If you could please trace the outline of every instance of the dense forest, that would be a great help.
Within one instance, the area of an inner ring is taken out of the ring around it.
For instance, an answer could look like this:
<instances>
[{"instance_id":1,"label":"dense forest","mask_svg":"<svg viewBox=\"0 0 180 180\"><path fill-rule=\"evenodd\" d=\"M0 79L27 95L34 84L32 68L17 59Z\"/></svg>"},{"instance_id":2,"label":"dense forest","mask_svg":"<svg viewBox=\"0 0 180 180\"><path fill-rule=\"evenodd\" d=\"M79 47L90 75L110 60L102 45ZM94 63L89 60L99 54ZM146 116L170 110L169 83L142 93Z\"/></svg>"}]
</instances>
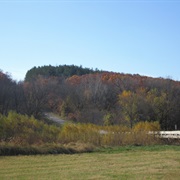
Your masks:
<instances>
[{"instance_id":1,"label":"dense forest","mask_svg":"<svg viewBox=\"0 0 180 180\"><path fill-rule=\"evenodd\" d=\"M29 70L26 75L24 82L16 82L7 74L0 70L0 114L7 115L10 110L23 114L40 118L44 111L54 112L65 118L66 118L75 122L92 123L99 125L125 125L132 128L137 122L159 122L162 130L174 130L176 126L179 130L180 126L180 82L171 79L157 78L153 78L144 76L109 72L102 71L79 67L74 65L70 66L65 65L55 67L51 66L35 67Z\"/></svg>"},{"instance_id":2,"label":"dense forest","mask_svg":"<svg viewBox=\"0 0 180 180\"><path fill-rule=\"evenodd\" d=\"M74 75L79 75L91 74L99 72L103 72L97 69L93 70L94 69L85 68L73 65L65 65L53 66L49 65L49 66L38 67L34 67L27 72L26 75L25 79L26 81L30 81L36 79L38 75L39 76L42 76L47 78L48 77L54 76L58 77L62 77L66 78L70 77Z\"/></svg>"}]
</instances>

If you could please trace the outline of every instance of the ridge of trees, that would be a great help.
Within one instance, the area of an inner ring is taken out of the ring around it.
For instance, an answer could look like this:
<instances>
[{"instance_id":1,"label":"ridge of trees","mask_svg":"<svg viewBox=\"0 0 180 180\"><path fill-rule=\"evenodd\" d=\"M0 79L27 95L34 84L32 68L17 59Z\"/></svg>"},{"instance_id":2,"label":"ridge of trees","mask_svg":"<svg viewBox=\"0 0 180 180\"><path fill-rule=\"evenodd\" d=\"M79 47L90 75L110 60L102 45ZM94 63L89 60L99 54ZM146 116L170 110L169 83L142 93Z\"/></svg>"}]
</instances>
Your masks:
<instances>
[{"instance_id":1,"label":"ridge of trees","mask_svg":"<svg viewBox=\"0 0 180 180\"><path fill-rule=\"evenodd\" d=\"M26 81L34 80L35 79L39 76L48 77L54 76L55 77L62 77L66 78L70 77L74 75L80 75L91 74L99 72L103 72L96 68L95 70L87 68L83 68L82 66L68 65L63 65L55 66L48 65L44 66L34 67L33 68L27 71L25 78Z\"/></svg>"},{"instance_id":2,"label":"ridge of trees","mask_svg":"<svg viewBox=\"0 0 180 180\"><path fill-rule=\"evenodd\" d=\"M91 123L102 125L117 125L115 124L127 125L132 128L137 122L158 122L160 125L162 130L174 130L176 125L178 130L180 127L180 82L171 79L153 78L144 76L100 71L101 72L80 75L66 76L62 76L38 75L33 78L26 81L17 83L11 79L8 75L0 71L0 114L7 114L11 109L22 114L32 115L38 118L45 111L53 111L64 117L76 122Z\"/></svg>"}]
</instances>

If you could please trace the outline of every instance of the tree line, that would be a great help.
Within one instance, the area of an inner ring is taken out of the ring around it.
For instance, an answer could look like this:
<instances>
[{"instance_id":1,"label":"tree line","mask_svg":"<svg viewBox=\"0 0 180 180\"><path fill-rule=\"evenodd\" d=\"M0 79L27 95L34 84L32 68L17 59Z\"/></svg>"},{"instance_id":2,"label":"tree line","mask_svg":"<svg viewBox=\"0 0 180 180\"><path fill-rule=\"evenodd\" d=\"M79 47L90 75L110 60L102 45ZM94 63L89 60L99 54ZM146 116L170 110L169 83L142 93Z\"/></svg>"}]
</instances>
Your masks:
<instances>
[{"instance_id":1,"label":"tree line","mask_svg":"<svg viewBox=\"0 0 180 180\"><path fill-rule=\"evenodd\" d=\"M109 125L125 125L132 128L137 122L159 122L162 130L174 130L176 126L179 130L180 126L180 82L171 79L155 78L137 75L126 74L100 71L102 72L88 72L82 75L75 74L71 76L57 75L59 76L49 75L45 75L39 74L35 71L30 76L35 78L29 78L28 71L24 82L14 82L9 75L4 73L1 70L0 75L0 114L7 114L11 109L22 114L32 115L39 119L44 111L52 111L62 116L75 122L91 123L108 126ZM36 69L41 69L40 67Z\"/></svg>"},{"instance_id":2,"label":"tree line","mask_svg":"<svg viewBox=\"0 0 180 180\"><path fill-rule=\"evenodd\" d=\"M63 65L55 66L47 65L45 66L33 67L33 68L27 71L25 79L27 81L29 81L33 80L37 78L37 76L42 76L47 78L48 77L54 76L55 77L63 77L65 78L70 77L74 75L79 75L90 74L99 72L103 72L96 68L95 70L88 68L83 68L82 66L68 65Z\"/></svg>"}]
</instances>

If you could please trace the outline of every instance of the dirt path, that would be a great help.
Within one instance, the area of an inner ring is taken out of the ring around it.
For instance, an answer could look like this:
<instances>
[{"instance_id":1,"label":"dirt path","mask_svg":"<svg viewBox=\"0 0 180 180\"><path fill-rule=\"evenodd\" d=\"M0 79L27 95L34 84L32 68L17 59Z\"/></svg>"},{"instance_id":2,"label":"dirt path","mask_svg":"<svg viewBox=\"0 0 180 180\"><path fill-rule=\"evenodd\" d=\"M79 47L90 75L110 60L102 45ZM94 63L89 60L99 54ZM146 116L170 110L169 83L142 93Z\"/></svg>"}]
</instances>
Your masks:
<instances>
[{"instance_id":1,"label":"dirt path","mask_svg":"<svg viewBox=\"0 0 180 180\"><path fill-rule=\"evenodd\" d=\"M65 122L66 121L60 118L56 115L55 114L46 112L46 113L43 114L50 120L59 124L64 124Z\"/></svg>"}]
</instances>

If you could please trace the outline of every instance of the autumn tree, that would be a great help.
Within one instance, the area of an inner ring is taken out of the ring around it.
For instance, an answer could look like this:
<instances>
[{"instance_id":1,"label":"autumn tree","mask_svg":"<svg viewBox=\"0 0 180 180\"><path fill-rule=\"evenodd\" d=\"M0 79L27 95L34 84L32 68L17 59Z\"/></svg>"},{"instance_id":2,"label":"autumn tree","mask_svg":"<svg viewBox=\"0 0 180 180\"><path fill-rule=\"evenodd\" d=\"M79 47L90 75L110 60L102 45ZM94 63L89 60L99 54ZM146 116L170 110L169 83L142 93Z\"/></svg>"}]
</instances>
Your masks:
<instances>
[{"instance_id":1,"label":"autumn tree","mask_svg":"<svg viewBox=\"0 0 180 180\"><path fill-rule=\"evenodd\" d=\"M46 79L40 78L39 77L36 81L26 82L24 84L24 88L25 106L25 110L26 114L30 115L34 115L35 117L39 117L39 116L46 107L48 94L49 94L49 90L48 88Z\"/></svg>"},{"instance_id":2,"label":"autumn tree","mask_svg":"<svg viewBox=\"0 0 180 180\"><path fill-rule=\"evenodd\" d=\"M130 122L130 127L132 128L134 122L137 121L138 115L137 97L137 96L134 92L128 91L123 91L119 96L119 103L121 107L122 111L123 115L124 113L124 118L128 121Z\"/></svg>"},{"instance_id":3,"label":"autumn tree","mask_svg":"<svg viewBox=\"0 0 180 180\"><path fill-rule=\"evenodd\" d=\"M4 74L1 70L0 73L0 113L5 114L7 114L9 110L14 110L15 108L14 94L14 90L16 87L16 82L14 82L8 74Z\"/></svg>"}]
</instances>

